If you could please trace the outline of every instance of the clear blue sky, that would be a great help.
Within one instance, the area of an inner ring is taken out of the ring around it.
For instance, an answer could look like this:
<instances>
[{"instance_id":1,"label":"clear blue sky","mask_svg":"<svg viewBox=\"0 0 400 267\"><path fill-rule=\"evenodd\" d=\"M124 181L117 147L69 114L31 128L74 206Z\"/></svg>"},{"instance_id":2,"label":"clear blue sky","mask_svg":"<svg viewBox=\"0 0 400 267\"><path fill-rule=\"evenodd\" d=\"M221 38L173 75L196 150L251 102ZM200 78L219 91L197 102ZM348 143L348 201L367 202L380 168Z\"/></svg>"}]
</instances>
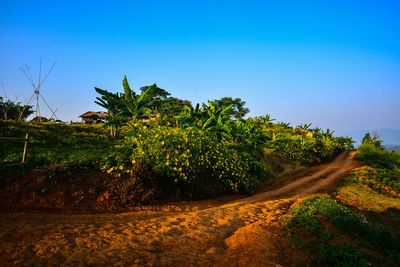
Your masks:
<instances>
[{"instance_id":1,"label":"clear blue sky","mask_svg":"<svg viewBox=\"0 0 400 267\"><path fill-rule=\"evenodd\" d=\"M388 128L400 129L400 1L394 1L158 1L14 1L1 0L0 5L0 78L10 98L25 101L34 91L18 68L26 64L30 65L33 73L37 76L40 57L46 70L55 61L57 65L42 89L42 94L54 108L59 108L58 115L63 120L78 120L77 116L89 110L101 110L94 103L96 95L94 86L115 91L122 89L121 80L125 74L133 88L155 83L171 92L173 96L189 100L195 103L226 96L239 97L246 101L252 116L270 114L279 121L286 121L295 124L312 122L314 126L335 129L338 133L361 129Z\"/></svg>"}]
</instances>

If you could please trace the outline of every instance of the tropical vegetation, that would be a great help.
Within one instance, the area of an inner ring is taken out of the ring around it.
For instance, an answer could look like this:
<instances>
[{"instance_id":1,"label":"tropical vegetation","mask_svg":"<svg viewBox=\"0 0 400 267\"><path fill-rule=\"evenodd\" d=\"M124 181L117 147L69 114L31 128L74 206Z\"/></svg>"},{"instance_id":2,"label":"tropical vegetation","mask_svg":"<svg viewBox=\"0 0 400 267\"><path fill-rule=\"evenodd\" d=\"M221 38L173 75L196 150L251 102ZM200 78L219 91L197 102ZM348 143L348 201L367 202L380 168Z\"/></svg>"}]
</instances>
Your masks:
<instances>
[{"instance_id":1,"label":"tropical vegetation","mask_svg":"<svg viewBox=\"0 0 400 267\"><path fill-rule=\"evenodd\" d=\"M11 99L4 100L3 97L0 97L0 120L14 120L23 121L32 114L33 114L33 107L29 105L24 105L20 102L9 100Z\"/></svg>"},{"instance_id":2,"label":"tropical vegetation","mask_svg":"<svg viewBox=\"0 0 400 267\"><path fill-rule=\"evenodd\" d=\"M138 94L132 90L125 76L122 83L124 91L115 93L99 88L94 88L98 94L95 103L107 110L107 122L103 125L57 125L49 123L35 124L20 124L4 121L0 131L0 136L22 136L28 131L32 136L28 161L33 167L49 166L71 162L87 168L92 168L122 179L152 179L159 191L168 191L180 197L197 198L229 192L234 193L252 193L263 179L273 172L271 162L284 162L311 165L330 160L341 151L354 149L352 138L334 136L332 131L318 128L313 129L307 124L292 127L287 123L275 123L270 115L253 118L244 118L249 112L241 98L224 97L193 106L189 101L171 97L170 93L154 84L150 86L141 87ZM0 157L4 169L9 164L20 161L22 147L15 142L1 143L2 151ZM148 169L152 177L138 176L138 169ZM51 137L45 137L45 132L51 132ZM110 134L107 138L106 129Z\"/></svg>"}]
</instances>

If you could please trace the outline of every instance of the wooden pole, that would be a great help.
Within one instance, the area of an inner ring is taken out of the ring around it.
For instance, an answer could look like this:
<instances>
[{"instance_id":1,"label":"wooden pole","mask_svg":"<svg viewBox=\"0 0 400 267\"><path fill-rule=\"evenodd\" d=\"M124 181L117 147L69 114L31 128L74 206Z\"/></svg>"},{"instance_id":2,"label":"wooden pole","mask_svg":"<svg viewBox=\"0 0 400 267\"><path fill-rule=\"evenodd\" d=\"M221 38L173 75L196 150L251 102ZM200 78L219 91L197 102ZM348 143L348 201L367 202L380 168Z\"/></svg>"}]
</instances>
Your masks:
<instances>
[{"instance_id":1,"label":"wooden pole","mask_svg":"<svg viewBox=\"0 0 400 267\"><path fill-rule=\"evenodd\" d=\"M26 163L25 162L26 155L27 151L27 147L29 138L29 134L27 133L25 137L25 142L23 156L22 160L22 164Z\"/></svg>"}]
</instances>

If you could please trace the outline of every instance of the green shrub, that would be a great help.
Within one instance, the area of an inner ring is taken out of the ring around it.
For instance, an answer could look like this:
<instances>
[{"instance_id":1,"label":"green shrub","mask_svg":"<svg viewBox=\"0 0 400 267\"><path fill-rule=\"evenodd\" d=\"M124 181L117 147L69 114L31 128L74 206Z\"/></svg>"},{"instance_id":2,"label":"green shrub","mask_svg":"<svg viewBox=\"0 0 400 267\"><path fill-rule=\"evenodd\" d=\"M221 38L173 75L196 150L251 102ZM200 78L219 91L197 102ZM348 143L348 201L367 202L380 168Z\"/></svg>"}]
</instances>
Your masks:
<instances>
[{"instance_id":1,"label":"green shrub","mask_svg":"<svg viewBox=\"0 0 400 267\"><path fill-rule=\"evenodd\" d=\"M127 134L127 146L133 148L133 153L132 160L133 164L141 160L146 161L157 175L166 179L168 184L174 184L183 189L186 193L191 194L201 188L213 191L234 192L243 192L250 193L254 192L258 182L258 178L262 173L261 164L251 155L245 152L241 152L234 148L227 141L221 141L212 133L196 129L188 128L184 129L158 125L146 126L137 125L131 132Z\"/></svg>"},{"instance_id":2,"label":"green shrub","mask_svg":"<svg viewBox=\"0 0 400 267\"><path fill-rule=\"evenodd\" d=\"M342 151L340 143L333 139L323 138L304 137L300 135L291 135L275 140L277 141L272 142L271 147L276 155L281 158L288 161L301 163L302 164L313 164L332 159L336 153Z\"/></svg>"},{"instance_id":3,"label":"green shrub","mask_svg":"<svg viewBox=\"0 0 400 267\"><path fill-rule=\"evenodd\" d=\"M328 263L329 265L341 267L366 266L370 266L366 259L370 258L371 256L365 252L359 251L347 244L343 246L338 246L330 244L320 244L317 249L318 257L318 263Z\"/></svg>"},{"instance_id":4,"label":"green shrub","mask_svg":"<svg viewBox=\"0 0 400 267\"><path fill-rule=\"evenodd\" d=\"M383 168L393 170L400 167L400 153L392 152L385 150L381 150L377 148L372 144L363 144L358 147L357 152L355 158L359 160L363 161L370 166L378 168Z\"/></svg>"}]
</instances>

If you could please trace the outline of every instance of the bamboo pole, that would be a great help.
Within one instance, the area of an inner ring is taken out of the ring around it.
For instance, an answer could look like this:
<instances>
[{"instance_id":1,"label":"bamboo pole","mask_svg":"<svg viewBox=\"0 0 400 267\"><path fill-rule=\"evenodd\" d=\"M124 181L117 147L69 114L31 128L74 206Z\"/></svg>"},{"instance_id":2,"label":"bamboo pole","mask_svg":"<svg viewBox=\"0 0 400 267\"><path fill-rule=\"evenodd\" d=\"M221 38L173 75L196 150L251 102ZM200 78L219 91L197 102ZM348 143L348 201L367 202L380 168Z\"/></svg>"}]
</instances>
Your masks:
<instances>
[{"instance_id":1,"label":"bamboo pole","mask_svg":"<svg viewBox=\"0 0 400 267\"><path fill-rule=\"evenodd\" d=\"M29 134L27 133L25 137L24 151L23 153L22 164L26 163L25 162L26 155L27 151L27 147L29 138Z\"/></svg>"},{"instance_id":2,"label":"bamboo pole","mask_svg":"<svg viewBox=\"0 0 400 267\"><path fill-rule=\"evenodd\" d=\"M0 140L24 140L27 138L23 138L11 137L0 137Z\"/></svg>"}]
</instances>

